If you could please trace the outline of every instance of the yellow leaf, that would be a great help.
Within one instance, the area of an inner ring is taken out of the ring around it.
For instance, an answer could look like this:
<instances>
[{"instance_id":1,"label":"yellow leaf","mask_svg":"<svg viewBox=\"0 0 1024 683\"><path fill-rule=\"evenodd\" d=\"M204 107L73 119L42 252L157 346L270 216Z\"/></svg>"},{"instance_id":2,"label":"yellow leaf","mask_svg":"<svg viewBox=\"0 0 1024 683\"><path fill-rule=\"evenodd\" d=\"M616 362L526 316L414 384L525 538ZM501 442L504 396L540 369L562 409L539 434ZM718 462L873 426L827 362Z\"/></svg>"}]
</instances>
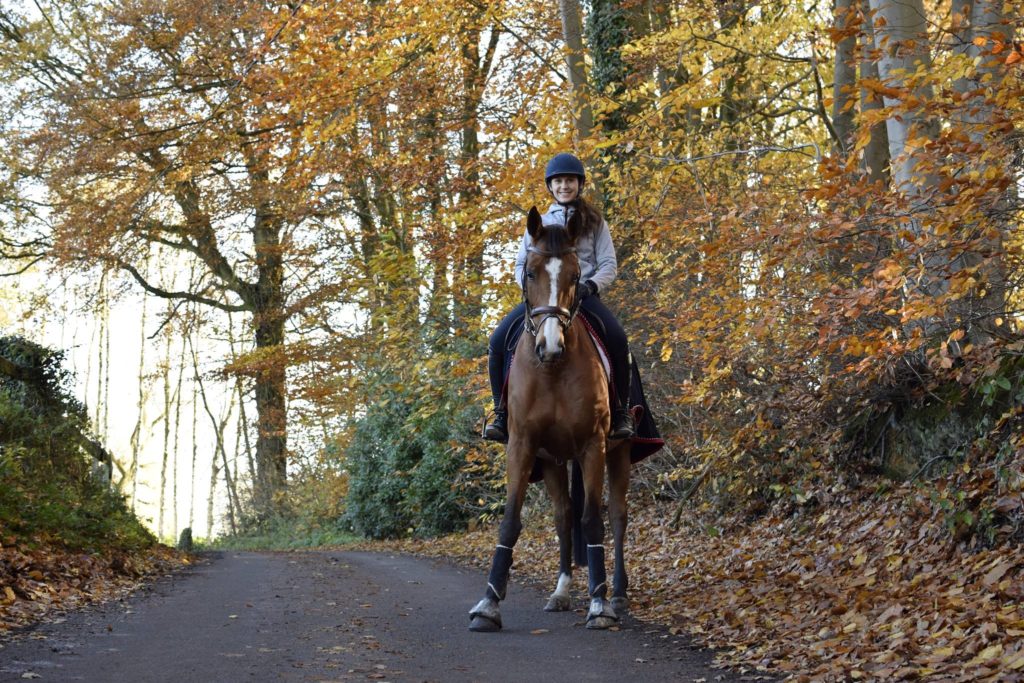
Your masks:
<instances>
[{"instance_id":1,"label":"yellow leaf","mask_svg":"<svg viewBox=\"0 0 1024 683\"><path fill-rule=\"evenodd\" d=\"M865 551L859 551L856 555L852 561L853 566L859 567L865 564L867 557Z\"/></svg>"},{"instance_id":2,"label":"yellow leaf","mask_svg":"<svg viewBox=\"0 0 1024 683\"><path fill-rule=\"evenodd\" d=\"M982 650L969 664L978 664L986 662L1000 656L1003 652L1003 647L1001 643L997 643Z\"/></svg>"},{"instance_id":3,"label":"yellow leaf","mask_svg":"<svg viewBox=\"0 0 1024 683\"><path fill-rule=\"evenodd\" d=\"M5 604L12 604L16 599L16 595L10 587L4 586Z\"/></svg>"}]
</instances>

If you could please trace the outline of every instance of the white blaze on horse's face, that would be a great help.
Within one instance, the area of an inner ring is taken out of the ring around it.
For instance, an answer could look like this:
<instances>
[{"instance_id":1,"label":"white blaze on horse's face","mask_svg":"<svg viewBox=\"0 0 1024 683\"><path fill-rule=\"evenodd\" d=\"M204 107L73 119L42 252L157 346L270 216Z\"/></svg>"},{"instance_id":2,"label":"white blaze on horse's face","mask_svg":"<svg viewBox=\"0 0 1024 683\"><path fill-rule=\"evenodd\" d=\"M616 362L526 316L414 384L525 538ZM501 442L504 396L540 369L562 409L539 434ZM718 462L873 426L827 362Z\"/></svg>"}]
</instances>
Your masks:
<instances>
[{"instance_id":1,"label":"white blaze on horse's face","mask_svg":"<svg viewBox=\"0 0 1024 683\"><path fill-rule=\"evenodd\" d=\"M542 361L558 357L564 349L564 341L560 324L557 317L548 317L544 321L538 335L537 343L538 351ZM562 259L552 256L544 266L549 276L550 284L550 293L548 305L554 307L558 306L559 296L558 298L559 277L562 266Z\"/></svg>"}]
</instances>

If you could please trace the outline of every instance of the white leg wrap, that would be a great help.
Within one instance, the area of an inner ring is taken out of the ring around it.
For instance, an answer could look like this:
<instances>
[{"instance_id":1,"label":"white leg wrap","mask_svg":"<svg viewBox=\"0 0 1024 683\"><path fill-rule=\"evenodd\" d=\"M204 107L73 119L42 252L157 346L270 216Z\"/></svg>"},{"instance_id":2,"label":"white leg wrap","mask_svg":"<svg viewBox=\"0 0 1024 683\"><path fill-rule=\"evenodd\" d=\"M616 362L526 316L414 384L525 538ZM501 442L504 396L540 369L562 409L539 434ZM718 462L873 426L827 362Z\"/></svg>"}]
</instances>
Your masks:
<instances>
[{"instance_id":1,"label":"white leg wrap","mask_svg":"<svg viewBox=\"0 0 1024 683\"><path fill-rule=\"evenodd\" d=\"M552 596L566 597L567 599L570 595L571 575L562 573L559 576L557 584Z\"/></svg>"}]
</instances>

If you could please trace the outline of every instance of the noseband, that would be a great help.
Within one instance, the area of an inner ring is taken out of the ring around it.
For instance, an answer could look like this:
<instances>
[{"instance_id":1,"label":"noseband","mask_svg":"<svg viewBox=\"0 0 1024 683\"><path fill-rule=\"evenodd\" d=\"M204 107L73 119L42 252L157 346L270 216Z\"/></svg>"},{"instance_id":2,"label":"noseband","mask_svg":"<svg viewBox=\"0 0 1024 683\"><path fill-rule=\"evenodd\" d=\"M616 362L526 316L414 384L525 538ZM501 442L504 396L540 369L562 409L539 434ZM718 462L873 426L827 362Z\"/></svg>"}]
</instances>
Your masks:
<instances>
[{"instance_id":1,"label":"noseband","mask_svg":"<svg viewBox=\"0 0 1024 683\"><path fill-rule=\"evenodd\" d=\"M541 327L547 319L552 318L556 319L563 332L568 330L579 311L582 301L579 295L579 278L575 281L574 289L573 306L569 309L558 306L542 306L533 308L528 300L526 288L526 272L524 267L522 286L523 300L526 307L524 325L525 331L535 337ZM561 257L568 254L576 254L576 248L572 247L556 252L544 251L531 246L526 250L548 258ZM543 316L538 323L534 322L534 317Z\"/></svg>"}]
</instances>

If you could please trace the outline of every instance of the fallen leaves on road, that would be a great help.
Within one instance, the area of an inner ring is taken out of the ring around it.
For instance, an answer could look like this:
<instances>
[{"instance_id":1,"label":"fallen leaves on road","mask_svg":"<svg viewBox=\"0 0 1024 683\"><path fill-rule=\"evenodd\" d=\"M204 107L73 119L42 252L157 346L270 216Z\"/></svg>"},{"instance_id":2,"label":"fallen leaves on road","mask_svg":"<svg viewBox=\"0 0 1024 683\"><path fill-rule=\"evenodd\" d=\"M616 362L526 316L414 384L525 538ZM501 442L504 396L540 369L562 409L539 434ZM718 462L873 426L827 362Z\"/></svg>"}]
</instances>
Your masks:
<instances>
[{"instance_id":1,"label":"fallen leaves on road","mask_svg":"<svg viewBox=\"0 0 1024 683\"><path fill-rule=\"evenodd\" d=\"M802 681L867 680L1024 680L1023 548L1014 544L988 549L969 548L955 541L940 510L922 492L908 486L882 496L866 489L820 509L801 508L743 524L719 525L712 534L695 516L679 532L670 529L671 506L655 504L632 510L627 550L633 615L670 626L673 632L688 632L701 644L720 649L719 661L746 670L764 671ZM557 543L550 521L531 520L516 546L514 572L518 579L537 580L553 590L557 573ZM425 555L445 557L480 568L481 594L497 531L491 528L438 539L390 543L389 547ZM575 574L577 590L586 581L579 570Z\"/></svg>"},{"instance_id":2,"label":"fallen leaves on road","mask_svg":"<svg viewBox=\"0 0 1024 683\"><path fill-rule=\"evenodd\" d=\"M0 529L0 634L40 621L54 612L122 596L137 588L146 578L178 568L189 562L188 558L176 551L159 545L137 553L116 552L107 554L94 554L72 551L35 539L31 547L10 537L4 537Z\"/></svg>"}]
</instances>

